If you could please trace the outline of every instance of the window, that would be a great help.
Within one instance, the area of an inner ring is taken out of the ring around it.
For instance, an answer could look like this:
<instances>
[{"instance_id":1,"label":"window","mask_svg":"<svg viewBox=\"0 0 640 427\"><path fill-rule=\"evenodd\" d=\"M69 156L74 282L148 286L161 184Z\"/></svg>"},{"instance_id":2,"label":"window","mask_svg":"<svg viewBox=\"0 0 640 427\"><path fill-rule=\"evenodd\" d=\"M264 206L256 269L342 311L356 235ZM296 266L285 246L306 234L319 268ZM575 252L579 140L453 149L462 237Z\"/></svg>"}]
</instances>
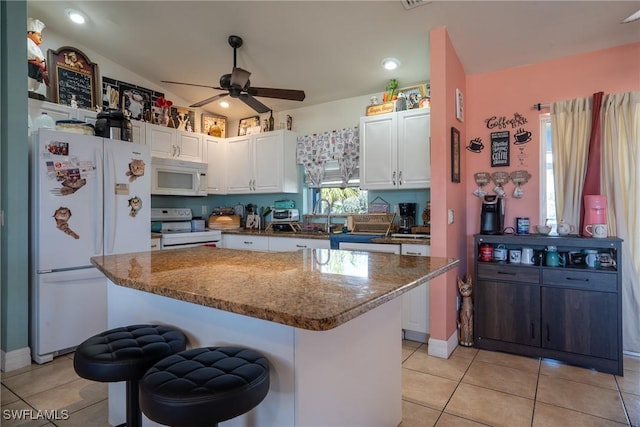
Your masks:
<instances>
[{"instance_id":1,"label":"window","mask_svg":"<svg viewBox=\"0 0 640 427\"><path fill-rule=\"evenodd\" d=\"M553 170L553 156L551 144L552 143L551 122L549 113L541 116L541 135L540 140L541 154L540 168L541 166L540 177L540 224L544 224L548 219L548 224L553 226L557 224L555 197L555 190Z\"/></svg>"},{"instance_id":2,"label":"window","mask_svg":"<svg viewBox=\"0 0 640 427\"><path fill-rule=\"evenodd\" d=\"M367 191L359 189L359 177L357 173L350 179L347 188L341 188L342 180L337 160L331 160L326 163L324 179L321 189L308 189L308 199L309 213L320 199L327 199L332 205L332 214L351 214L366 213L368 208Z\"/></svg>"}]
</instances>

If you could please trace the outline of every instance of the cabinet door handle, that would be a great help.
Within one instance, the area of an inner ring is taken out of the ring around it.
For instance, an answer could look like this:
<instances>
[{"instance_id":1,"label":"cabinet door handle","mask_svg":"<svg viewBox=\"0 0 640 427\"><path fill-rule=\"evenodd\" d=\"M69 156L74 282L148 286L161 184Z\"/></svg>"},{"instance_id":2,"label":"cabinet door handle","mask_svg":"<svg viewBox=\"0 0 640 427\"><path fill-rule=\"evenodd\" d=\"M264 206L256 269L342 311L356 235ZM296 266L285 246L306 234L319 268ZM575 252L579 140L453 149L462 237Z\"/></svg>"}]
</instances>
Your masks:
<instances>
[{"instance_id":1,"label":"cabinet door handle","mask_svg":"<svg viewBox=\"0 0 640 427\"><path fill-rule=\"evenodd\" d=\"M177 149L178 157L181 156L181 146L177 146Z\"/></svg>"},{"instance_id":2,"label":"cabinet door handle","mask_svg":"<svg viewBox=\"0 0 640 427\"><path fill-rule=\"evenodd\" d=\"M392 177L392 181L393 185L396 185L396 171L394 171Z\"/></svg>"},{"instance_id":3,"label":"cabinet door handle","mask_svg":"<svg viewBox=\"0 0 640 427\"><path fill-rule=\"evenodd\" d=\"M510 272L498 271L497 273L500 275L505 275L514 276L517 274L514 272Z\"/></svg>"},{"instance_id":4,"label":"cabinet door handle","mask_svg":"<svg viewBox=\"0 0 640 427\"><path fill-rule=\"evenodd\" d=\"M414 252L408 251L404 253L407 255L412 255L418 256L422 255L418 252Z\"/></svg>"},{"instance_id":5,"label":"cabinet door handle","mask_svg":"<svg viewBox=\"0 0 640 427\"><path fill-rule=\"evenodd\" d=\"M173 149L172 152L172 157L176 157L177 146L173 145L172 148Z\"/></svg>"},{"instance_id":6,"label":"cabinet door handle","mask_svg":"<svg viewBox=\"0 0 640 427\"><path fill-rule=\"evenodd\" d=\"M296 247L301 248L307 248L307 247L306 245L302 245L296 244Z\"/></svg>"},{"instance_id":7,"label":"cabinet door handle","mask_svg":"<svg viewBox=\"0 0 640 427\"><path fill-rule=\"evenodd\" d=\"M535 326L533 322L531 322L530 326L531 334L531 338L534 339L535 339Z\"/></svg>"},{"instance_id":8,"label":"cabinet door handle","mask_svg":"<svg viewBox=\"0 0 640 427\"><path fill-rule=\"evenodd\" d=\"M251 241L244 241L243 243L249 245L254 243Z\"/></svg>"},{"instance_id":9,"label":"cabinet door handle","mask_svg":"<svg viewBox=\"0 0 640 427\"><path fill-rule=\"evenodd\" d=\"M402 171L400 171L398 175L398 184L401 185L402 185Z\"/></svg>"}]
</instances>

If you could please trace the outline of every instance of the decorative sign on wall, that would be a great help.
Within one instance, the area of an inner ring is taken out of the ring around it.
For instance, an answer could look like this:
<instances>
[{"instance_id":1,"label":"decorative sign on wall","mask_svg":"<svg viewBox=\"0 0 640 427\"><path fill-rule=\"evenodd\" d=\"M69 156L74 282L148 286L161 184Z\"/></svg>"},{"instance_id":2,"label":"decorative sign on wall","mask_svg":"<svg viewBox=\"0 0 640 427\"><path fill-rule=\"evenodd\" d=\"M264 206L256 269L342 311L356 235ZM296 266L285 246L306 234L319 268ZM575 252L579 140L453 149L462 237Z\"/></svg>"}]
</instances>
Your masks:
<instances>
[{"instance_id":1,"label":"decorative sign on wall","mask_svg":"<svg viewBox=\"0 0 640 427\"><path fill-rule=\"evenodd\" d=\"M510 131L502 131L500 132L491 132L491 167L510 166L509 151L509 147Z\"/></svg>"},{"instance_id":2,"label":"decorative sign on wall","mask_svg":"<svg viewBox=\"0 0 640 427\"><path fill-rule=\"evenodd\" d=\"M124 111L126 110L131 113L131 119L159 123L160 108L156 106L156 99L165 97L163 93L154 91L143 87L120 81L106 77L102 79L103 98L101 103L103 108L110 108Z\"/></svg>"},{"instance_id":3,"label":"decorative sign on wall","mask_svg":"<svg viewBox=\"0 0 640 427\"><path fill-rule=\"evenodd\" d=\"M91 110L99 103L99 81L98 66L90 61L86 55L76 48L66 46L56 50L48 49L48 58L50 81L50 91L49 98L60 104Z\"/></svg>"},{"instance_id":4,"label":"decorative sign on wall","mask_svg":"<svg viewBox=\"0 0 640 427\"><path fill-rule=\"evenodd\" d=\"M468 146L465 148L468 150L475 153L480 153L484 148L484 146L481 138L480 137L476 137L470 141Z\"/></svg>"}]
</instances>

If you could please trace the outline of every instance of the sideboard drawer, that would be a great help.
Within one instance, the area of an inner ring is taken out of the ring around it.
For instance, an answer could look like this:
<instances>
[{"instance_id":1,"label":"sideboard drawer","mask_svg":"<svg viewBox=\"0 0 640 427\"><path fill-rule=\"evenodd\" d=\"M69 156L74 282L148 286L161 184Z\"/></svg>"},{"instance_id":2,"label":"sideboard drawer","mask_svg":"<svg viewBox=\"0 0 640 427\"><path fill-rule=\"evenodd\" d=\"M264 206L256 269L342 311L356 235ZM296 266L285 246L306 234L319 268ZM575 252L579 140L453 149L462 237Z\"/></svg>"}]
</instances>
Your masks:
<instances>
[{"instance_id":1,"label":"sideboard drawer","mask_svg":"<svg viewBox=\"0 0 640 427\"><path fill-rule=\"evenodd\" d=\"M540 268L535 266L520 266L511 264L499 263L482 263L478 262L477 265L478 270L477 275L479 280L492 280L516 282L520 282L532 284L538 284L540 280Z\"/></svg>"},{"instance_id":2,"label":"sideboard drawer","mask_svg":"<svg viewBox=\"0 0 640 427\"><path fill-rule=\"evenodd\" d=\"M590 271L566 268L564 269L544 269L543 274L543 284L563 287L583 289L596 291L611 292L617 292L617 274L609 272Z\"/></svg>"}]
</instances>

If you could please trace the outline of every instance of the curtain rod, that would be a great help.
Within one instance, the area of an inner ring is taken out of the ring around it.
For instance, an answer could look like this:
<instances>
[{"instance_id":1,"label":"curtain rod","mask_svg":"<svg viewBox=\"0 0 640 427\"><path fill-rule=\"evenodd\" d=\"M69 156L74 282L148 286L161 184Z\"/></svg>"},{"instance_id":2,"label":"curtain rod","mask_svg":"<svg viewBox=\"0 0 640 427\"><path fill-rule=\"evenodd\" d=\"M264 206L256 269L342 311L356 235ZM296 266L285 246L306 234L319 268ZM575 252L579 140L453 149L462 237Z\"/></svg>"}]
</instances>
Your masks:
<instances>
[{"instance_id":1,"label":"curtain rod","mask_svg":"<svg viewBox=\"0 0 640 427\"><path fill-rule=\"evenodd\" d=\"M550 108L550 104L545 104L537 103L532 106L532 109L536 110L541 111L541 109L546 108Z\"/></svg>"}]
</instances>

